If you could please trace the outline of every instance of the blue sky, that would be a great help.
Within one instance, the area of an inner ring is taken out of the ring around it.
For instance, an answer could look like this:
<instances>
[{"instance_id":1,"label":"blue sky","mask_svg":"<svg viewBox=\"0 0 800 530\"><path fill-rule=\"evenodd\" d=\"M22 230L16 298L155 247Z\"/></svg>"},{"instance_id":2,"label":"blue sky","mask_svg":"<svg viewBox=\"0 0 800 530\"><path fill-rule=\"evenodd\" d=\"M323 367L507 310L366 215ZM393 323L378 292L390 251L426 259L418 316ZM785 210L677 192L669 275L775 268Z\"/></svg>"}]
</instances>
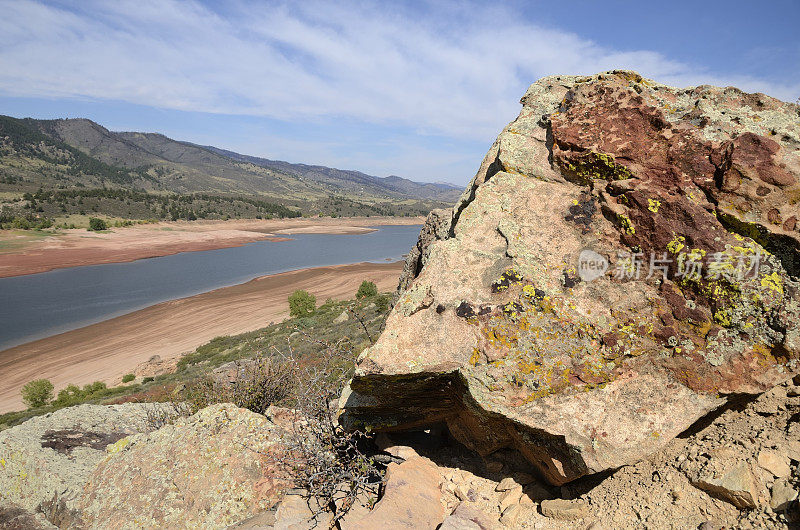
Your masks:
<instances>
[{"instance_id":1,"label":"blue sky","mask_svg":"<svg viewBox=\"0 0 800 530\"><path fill-rule=\"evenodd\" d=\"M550 74L588 74L613 68L630 68L664 83L679 86L702 84L733 85L795 102L800 95L800 0L752 1L665 1L477 2L211 2L163 0L54 2L0 0L0 114L41 118L88 117L114 130L156 131L177 139L218 146L251 155L358 170L382 176L396 174L417 180L467 183L499 130L519 113L519 98L531 82Z\"/></svg>"}]
</instances>

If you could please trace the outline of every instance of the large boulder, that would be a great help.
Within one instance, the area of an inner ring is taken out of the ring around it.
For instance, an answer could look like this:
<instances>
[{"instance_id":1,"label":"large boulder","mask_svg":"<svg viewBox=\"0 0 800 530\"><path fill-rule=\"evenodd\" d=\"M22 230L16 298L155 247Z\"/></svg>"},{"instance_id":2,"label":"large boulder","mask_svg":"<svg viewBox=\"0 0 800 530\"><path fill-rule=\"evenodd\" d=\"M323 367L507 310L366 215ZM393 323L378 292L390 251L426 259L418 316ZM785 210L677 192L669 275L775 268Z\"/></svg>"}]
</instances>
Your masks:
<instances>
[{"instance_id":1,"label":"large boulder","mask_svg":"<svg viewBox=\"0 0 800 530\"><path fill-rule=\"evenodd\" d=\"M54 504L60 504L63 508L72 509L86 481L96 465L106 457L106 447L132 434L151 431L154 427L147 420L164 406L157 404L131 404L109 406L83 405L62 409L52 413L30 419L19 425L0 432L0 506L16 505L31 512L51 511Z\"/></svg>"},{"instance_id":2,"label":"large boulder","mask_svg":"<svg viewBox=\"0 0 800 530\"><path fill-rule=\"evenodd\" d=\"M274 450L283 455L281 441L286 429L266 417L229 404L216 404L203 409L191 417L181 419L154 432L122 439L109 449L107 457L96 467L87 480L80 503L81 526L89 528L224 528L273 507L288 483L272 458Z\"/></svg>"},{"instance_id":3,"label":"large boulder","mask_svg":"<svg viewBox=\"0 0 800 530\"><path fill-rule=\"evenodd\" d=\"M617 71L586 77L547 77L533 84L522 98L522 112L499 136L453 212L447 231L424 244L426 260L396 304L377 343L361 355L354 379L342 398L342 421L349 427L382 431L403 430L446 422L454 437L484 455L507 447L520 451L553 485L643 459L734 395L760 393L797 372L800 341L798 202L800 198L800 107L764 95L708 86L675 90L632 73Z\"/></svg>"}]
</instances>

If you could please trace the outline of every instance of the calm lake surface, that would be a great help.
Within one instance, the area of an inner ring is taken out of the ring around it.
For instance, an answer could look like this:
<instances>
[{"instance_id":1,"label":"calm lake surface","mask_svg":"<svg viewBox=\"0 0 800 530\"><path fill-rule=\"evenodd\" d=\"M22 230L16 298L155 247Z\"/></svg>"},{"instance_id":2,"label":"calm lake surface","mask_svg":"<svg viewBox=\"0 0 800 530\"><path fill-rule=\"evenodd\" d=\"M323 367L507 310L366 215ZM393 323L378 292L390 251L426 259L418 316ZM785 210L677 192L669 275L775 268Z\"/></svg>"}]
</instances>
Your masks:
<instances>
[{"instance_id":1,"label":"calm lake surface","mask_svg":"<svg viewBox=\"0 0 800 530\"><path fill-rule=\"evenodd\" d=\"M397 261L416 244L421 225L398 226L379 226L377 232L355 235L306 234L291 235L292 240L280 242L258 241L239 247L184 253L123 263L66 268L44 273L0 279L0 350L101 321L165 301L190 296L223 287L243 283L256 277L310 267L366 262Z\"/></svg>"}]
</instances>

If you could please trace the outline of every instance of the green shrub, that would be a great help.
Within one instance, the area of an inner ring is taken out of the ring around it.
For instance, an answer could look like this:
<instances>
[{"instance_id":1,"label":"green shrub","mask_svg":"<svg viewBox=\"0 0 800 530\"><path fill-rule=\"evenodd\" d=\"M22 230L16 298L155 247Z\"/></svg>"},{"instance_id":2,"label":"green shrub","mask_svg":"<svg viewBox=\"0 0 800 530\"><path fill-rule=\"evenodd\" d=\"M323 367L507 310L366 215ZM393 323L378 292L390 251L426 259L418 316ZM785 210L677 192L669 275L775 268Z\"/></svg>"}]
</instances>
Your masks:
<instances>
[{"instance_id":1,"label":"green shrub","mask_svg":"<svg viewBox=\"0 0 800 530\"><path fill-rule=\"evenodd\" d=\"M123 383L127 383L133 381L136 377L134 374L130 373L128 374L127 374L122 377L122 381Z\"/></svg>"},{"instance_id":2,"label":"green shrub","mask_svg":"<svg viewBox=\"0 0 800 530\"><path fill-rule=\"evenodd\" d=\"M301 317L313 314L316 309L316 297L304 290L297 290L288 297L290 312L290 316L295 317Z\"/></svg>"},{"instance_id":3,"label":"green shrub","mask_svg":"<svg viewBox=\"0 0 800 530\"><path fill-rule=\"evenodd\" d=\"M378 311L382 313L387 311L389 307L390 301L389 296L385 295L381 295L376 298L375 302Z\"/></svg>"},{"instance_id":4,"label":"green shrub","mask_svg":"<svg viewBox=\"0 0 800 530\"><path fill-rule=\"evenodd\" d=\"M39 379L28 382L21 390L23 400L29 408L34 408L46 405L53 399L53 392L54 388L52 383L48 380L44 379Z\"/></svg>"},{"instance_id":5,"label":"green shrub","mask_svg":"<svg viewBox=\"0 0 800 530\"><path fill-rule=\"evenodd\" d=\"M94 394L102 391L107 389L106 383L99 381L90 384L84 385L83 391L87 394Z\"/></svg>"},{"instance_id":6,"label":"green shrub","mask_svg":"<svg viewBox=\"0 0 800 530\"><path fill-rule=\"evenodd\" d=\"M356 298L360 299L365 298L369 298L377 296L378 292L376 284L372 281L364 280L361 284L356 294Z\"/></svg>"},{"instance_id":7,"label":"green shrub","mask_svg":"<svg viewBox=\"0 0 800 530\"><path fill-rule=\"evenodd\" d=\"M148 383L154 381L154 377L148 377L150 376L143 378L142 382L143 384Z\"/></svg>"},{"instance_id":8,"label":"green shrub","mask_svg":"<svg viewBox=\"0 0 800 530\"><path fill-rule=\"evenodd\" d=\"M96 231L107 230L108 227L106 222L102 219L93 217L89 219L89 230Z\"/></svg>"},{"instance_id":9,"label":"green shrub","mask_svg":"<svg viewBox=\"0 0 800 530\"><path fill-rule=\"evenodd\" d=\"M76 384L70 384L60 391L59 392L56 401L57 405L68 405L82 401L86 397L86 393L80 389Z\"/></svg>"},{"instance_id":10,"label":"green shrub","mask_svg":"<svg viewBox=\"0 0 800 530\"><path fill-rule=\"evenodd\" d=\"M12 227L19 229L30 229L31 226L29 221L22 217L15 217L12 222Z\"/></svg>"}]
</instances>

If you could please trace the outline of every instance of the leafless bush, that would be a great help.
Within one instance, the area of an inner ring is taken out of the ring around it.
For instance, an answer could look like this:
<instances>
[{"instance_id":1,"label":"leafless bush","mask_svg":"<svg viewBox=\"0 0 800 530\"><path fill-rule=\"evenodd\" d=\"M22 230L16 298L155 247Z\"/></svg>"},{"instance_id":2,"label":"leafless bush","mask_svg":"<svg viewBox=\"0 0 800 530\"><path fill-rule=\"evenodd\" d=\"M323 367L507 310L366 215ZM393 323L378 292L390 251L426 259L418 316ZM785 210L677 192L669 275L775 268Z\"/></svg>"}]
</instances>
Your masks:
<instances>
[{"instance_id":1,"label":"leafless bush","mask_svg":"<svg viewBox=\"0 0 800 530\"><path fill-rule=\"evenodd\" d=\"M227 402L260 413L266 413L271 404L287 407L292 421L286 421L288 430L280 449L262 455L266 465L273 467L289 479L293 486L304 491L315 518L325 512L333 513L333 526L338 526L338 522L356 502L362 502L376 495L382 472L364 449L368 441L363 433L345 431L337 421L338 397L354 372L356 354L349 338L332 343L315 339L300 329L300 339L314 344L313 353L296 354L288 337L285 352L275 348L271 355L234 363L206 378L195 382L183 391L191 410L195 411L214 403ZM354 312L371 342L364 316Z\"/></svg>"},{"instance_id":2,"label":"leafless bush","mask_svg":"<svg viewBox=\"0 0 800 530\"><path fill-rule=\"evenodd\" d=\"M193 410L188 403L180 402L163 402L161 403L155 403L145 409L145 416L144 420L146 432L155 431L166 425L173 424L179 417L186 417L192 414Z\"/></svg>"},{"instance_id":3,"label":"leafless bush","mask_svg":"<svg viewBox=\"0 0 800 530\"><path fill-rule=\"evenodd\" d=\"M383 309L379 309L379 314L377 318L380 319L378 328L374 337L368 328L369 320L358 304L352 304L347 309L348 313L354 316L355 318L360 324L370 344L375 344L375 338L381 334L385 326L389 313L387 311L391 301L387 295L381 295L377 301L384 305Z\"/></svg>"},{"instance_id":4,"label":"leafless bush","mask_svg":"<svg viewBox=\"0 0 800 530\"><path fill-rule=\"evenodd\" d=\"M313 363L301 362L294 356L291 346L283 361L293 369L288 372L294 377L292 402L295 421L286 440L286 450L274 458L289 475L296 487L306 491L314 516L329 510L333 515L332 525L338 526L338 522L356 502L376 493L382 472L363 450L365 439L364 433L345 431L337 421L337 400L343 388L352 375L355 356L347 340L332 344L315 341L324 348ZM306 335L306 340L315 340Z\"/></svg>"},{"instance_id":5,"label":"leafless bush","mask_svg":"<svg viewBox=\"0 0 800 530\"><path fill-rule=\"evenodd\" d=\"M283 362L279 359L260 356L254 359L246 361L240 368L238 364L232 370L236 371L232 378L228 378L223 374L198 380L186 390L186 395L193 410L198 410L213 403L231 403L262 415L270 405L283 402L292 396L294 379L290 372L293 368L291 364Z\"/></svg>"}]
</instances>

